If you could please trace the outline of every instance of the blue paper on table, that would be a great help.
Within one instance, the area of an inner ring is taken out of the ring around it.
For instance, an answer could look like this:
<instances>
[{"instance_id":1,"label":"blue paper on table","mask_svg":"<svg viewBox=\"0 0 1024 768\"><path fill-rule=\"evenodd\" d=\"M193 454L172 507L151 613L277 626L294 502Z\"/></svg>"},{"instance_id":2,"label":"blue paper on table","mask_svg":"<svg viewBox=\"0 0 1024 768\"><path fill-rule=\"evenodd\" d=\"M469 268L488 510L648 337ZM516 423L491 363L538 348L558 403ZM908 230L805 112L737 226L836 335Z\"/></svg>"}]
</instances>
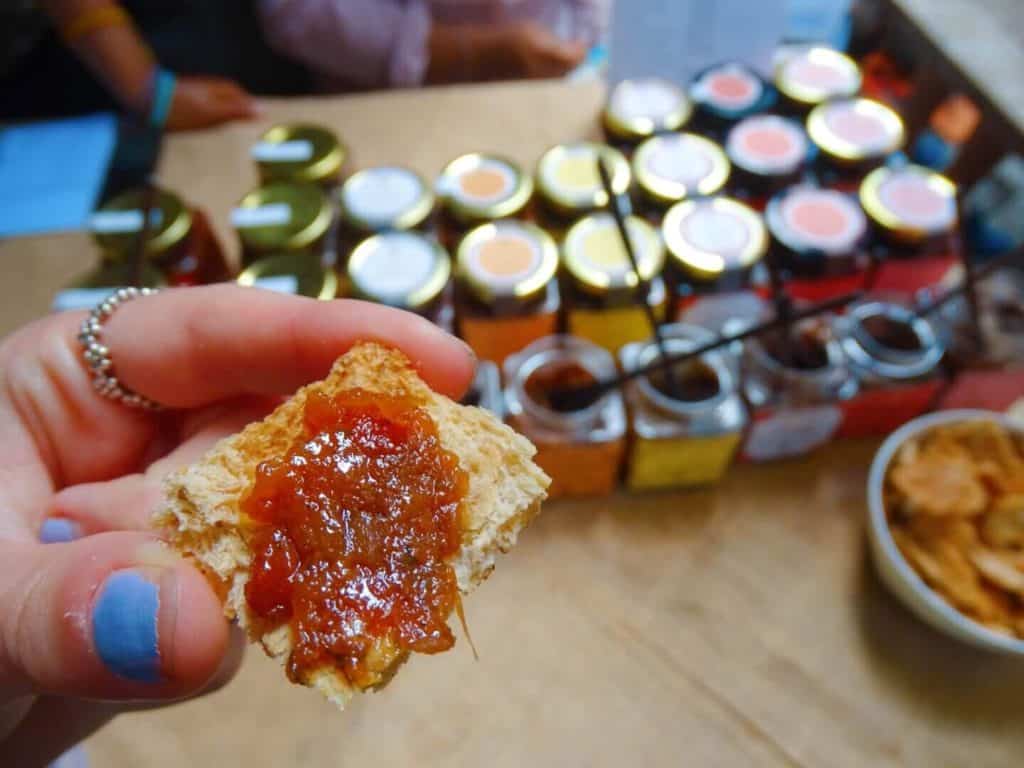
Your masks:
<instances>
[{"instance_id":1,"label":"blue paper on table","mask_svg":"<svg viewBox=\"0 0 1024 768\"><path fill-rule=\"evenodd\" d=\"M72 119L16 125L0 129L0 237L35 234L84 228L97 202L117 140L117 120L113 114L98 114Z\"/></svg>"}]
</instances>

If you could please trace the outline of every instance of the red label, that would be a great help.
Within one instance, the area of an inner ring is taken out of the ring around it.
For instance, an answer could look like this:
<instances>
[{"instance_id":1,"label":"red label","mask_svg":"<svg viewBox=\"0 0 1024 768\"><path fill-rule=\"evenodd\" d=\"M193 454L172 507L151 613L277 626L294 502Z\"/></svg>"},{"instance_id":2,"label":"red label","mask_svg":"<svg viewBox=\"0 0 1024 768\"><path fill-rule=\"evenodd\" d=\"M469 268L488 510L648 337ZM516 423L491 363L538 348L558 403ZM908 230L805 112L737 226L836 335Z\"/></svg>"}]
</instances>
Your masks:
<instances>
[{"instance_id":1,"label":"red label","mask_svg":"<svg viewBox=\"0 0 1024 768\"><path fill-rule=\"evenodd\" d=\"M1006 411L1018 400L1024 396L1024 368L967 371L959 373L950 387L944 394L939 406L941 410L961 409L962 408Z\"/></svg>"},{"instance_id":2,"label":"red label","mask_svg":"<svg viewBox=\"0 0 1024 768\"><path fill-rule=\"evenodd\" d=\"M897 385L868 389L841 405L844 412L843 423L839 431L839 437L845 438L849 437L886 436L905 423L928 411L934 404L945 383L942 379L936 379L925 382L906 385Z\"/></svg>"},{"instance_id":3,"label":"red label","mask_svg":"<svg viewBox=\"0 0 1024 768\"><path fill-rule=\"evenodd\" d=\"M954 254L933 257L910 259L893 259L883 262L879 269L875 283L871 290L876 293L895 293L911 295L925 288L936 286L942 282L951 270L960 262Z\"/></svg>"}]
</instances>

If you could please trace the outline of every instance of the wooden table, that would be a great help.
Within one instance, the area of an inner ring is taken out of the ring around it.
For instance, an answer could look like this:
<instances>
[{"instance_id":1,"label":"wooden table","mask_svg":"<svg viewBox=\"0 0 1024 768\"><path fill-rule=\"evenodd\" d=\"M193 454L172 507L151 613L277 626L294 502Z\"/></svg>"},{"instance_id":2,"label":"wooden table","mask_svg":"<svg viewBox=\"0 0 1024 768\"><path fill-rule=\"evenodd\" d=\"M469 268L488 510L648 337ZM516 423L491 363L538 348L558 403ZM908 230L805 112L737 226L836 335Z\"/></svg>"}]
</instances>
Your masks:
<instances>
[{"instance_id":1,"label":"wooden table","mask_svg":"<svg viewBox=\"0 0 1024 768\"><path fill-rule=\"evenodd\" d=\"M287 685L280 671L258 653L250 653L238 680L217 695L167 710L123 717L88 743L97 767L264 766L724 766L1007 766L1019 764L1024 751L1024 665L970 650L918 623L882 590L867 559L864 532L866 475L874 444L839 445L810 461L737 469L714 491L612 498L574 503L552 503L466 607L480 659L477 663L462 639L452 654L414 659L386 692L363 698L341 716L314 693ZM473 88L269 104L265 121L169 140L161 172L162 181L212 212L225 240L228 209L256 181L246 150L264 126L275 120L304 118L333 126L352 143L356 165L399 161L431 175L462 150L499 150L531 166L548 144L592 134L602 94L597 87L554 84ZM18 259L19 273L0 286L0 327L4 332L42 311L70 270L85 267L93 257L84 238L70 236L0 244L0 259Z\"/></svg>"}]
</instances>

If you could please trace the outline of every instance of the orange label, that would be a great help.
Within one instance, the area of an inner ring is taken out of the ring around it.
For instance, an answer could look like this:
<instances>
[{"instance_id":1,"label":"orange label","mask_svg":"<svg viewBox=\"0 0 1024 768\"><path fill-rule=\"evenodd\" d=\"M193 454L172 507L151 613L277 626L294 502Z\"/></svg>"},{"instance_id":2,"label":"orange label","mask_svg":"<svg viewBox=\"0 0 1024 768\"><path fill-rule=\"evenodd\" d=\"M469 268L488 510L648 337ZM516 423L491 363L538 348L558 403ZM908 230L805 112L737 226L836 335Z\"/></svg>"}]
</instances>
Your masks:
<instances>
[{"instance_id":1,"label":"orange label","mask_svg":"<svg viewBox=\"0 0 1024 768\"><path fill-rule=\"evenodd\" d=\"M571 309L568 315L568 330L573 335L591 341L615 355L624 344L652 339L653 333L644 310L638 307L625 307L605 310ZM656 308L655 313L659 319L663 316L664 306Z\"/></svg>"},{"instance_id":2,"label":"orange label","mask_svg":"<svg viewBox=\"0 0 1024 768\"><path fill-rule=\"evenodd\" d=\"M464 317L460 319L459 327L460 335L473 350L479 359L491 361L501 365L506 357L518 351L538 339L555 333L557 329L557 313L552 313L500 318L474 317Z\"/></svg>"}]
</instances>

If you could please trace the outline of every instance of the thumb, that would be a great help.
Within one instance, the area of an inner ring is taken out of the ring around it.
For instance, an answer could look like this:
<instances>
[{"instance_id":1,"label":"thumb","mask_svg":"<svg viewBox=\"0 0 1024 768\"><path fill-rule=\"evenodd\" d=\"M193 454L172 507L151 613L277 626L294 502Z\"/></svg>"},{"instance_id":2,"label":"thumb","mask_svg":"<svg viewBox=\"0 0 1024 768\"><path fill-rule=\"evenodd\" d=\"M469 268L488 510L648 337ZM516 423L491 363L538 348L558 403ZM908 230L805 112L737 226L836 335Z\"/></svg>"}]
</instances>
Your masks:
<instances>
[{"instance_id":1,"label":"thumb","mask_svg":"<svg viewBox=\"0 0 1024 768\"><path fill-rule=\"evenodd\" d=\"M180 698L198 690L215 674L228 646L228 626L218 599L203 575L146 534L109 532L70 543L46 545L0 545L0 559L4 564L4 583L0 593L0 690L9 695L54 694L109 700L163 700Z\"/></svg>"}]
</instances>

